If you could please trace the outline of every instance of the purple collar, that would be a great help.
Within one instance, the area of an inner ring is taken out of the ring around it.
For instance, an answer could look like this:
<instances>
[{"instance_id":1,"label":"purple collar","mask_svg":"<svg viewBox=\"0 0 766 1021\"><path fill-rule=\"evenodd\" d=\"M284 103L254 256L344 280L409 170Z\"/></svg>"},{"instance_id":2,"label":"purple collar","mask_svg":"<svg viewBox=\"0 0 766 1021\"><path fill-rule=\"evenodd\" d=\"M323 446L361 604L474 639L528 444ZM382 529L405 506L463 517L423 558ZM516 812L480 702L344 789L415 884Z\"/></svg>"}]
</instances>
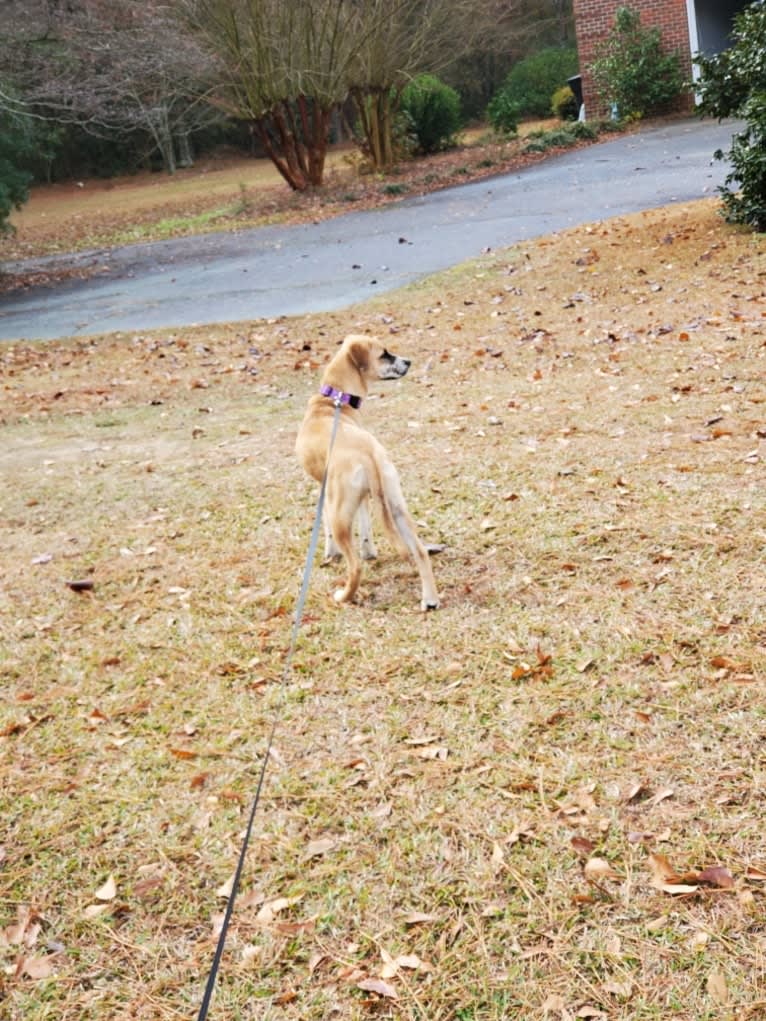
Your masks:
<instances>
[{"instance_id":1,"label":"purple collar","mask_svg":"<svg viewBox=\"0 0 766 1021\"><path fill-rule=\"evenodd\" d=\"M355 409L359 408L362 402L362 398L336 389L329 385L325 384L320 387L320 393L324 396L332 398L337 404L341 405L345 404Z\"/></svg>"}]
</instances>

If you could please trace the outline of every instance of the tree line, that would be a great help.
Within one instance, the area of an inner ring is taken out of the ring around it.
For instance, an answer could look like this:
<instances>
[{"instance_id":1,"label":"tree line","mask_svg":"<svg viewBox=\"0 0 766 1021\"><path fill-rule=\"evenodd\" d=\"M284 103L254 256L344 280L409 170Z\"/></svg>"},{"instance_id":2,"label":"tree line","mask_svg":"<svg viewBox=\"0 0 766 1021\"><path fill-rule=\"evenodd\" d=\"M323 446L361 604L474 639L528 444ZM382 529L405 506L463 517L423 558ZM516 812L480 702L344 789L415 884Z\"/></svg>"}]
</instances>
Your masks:
<instances>
[{"instance_id":1,"label":"tree line","mask_svg":"<svg viewBox=\"0 0 766 1021\"><path fill-rule=\"evenodd\" d=\"M120 152L122 171L151 157L171 173L194 160L194 148L227 137L250 137L271 158L290 187L298 191L321 185L330 131L342 115L375 170L386 171L396 159L396 117L403 90L420 73L439 74L461 94L467 115L480 115L512 64L535 47L573 41L571 0L130 0L116 5L108 0L4 0L0 20L0 205L17 202L32 169L38 178L68 151L70 167L78 167L78 153L103 149Z\"/></svg>"}]
</instances>

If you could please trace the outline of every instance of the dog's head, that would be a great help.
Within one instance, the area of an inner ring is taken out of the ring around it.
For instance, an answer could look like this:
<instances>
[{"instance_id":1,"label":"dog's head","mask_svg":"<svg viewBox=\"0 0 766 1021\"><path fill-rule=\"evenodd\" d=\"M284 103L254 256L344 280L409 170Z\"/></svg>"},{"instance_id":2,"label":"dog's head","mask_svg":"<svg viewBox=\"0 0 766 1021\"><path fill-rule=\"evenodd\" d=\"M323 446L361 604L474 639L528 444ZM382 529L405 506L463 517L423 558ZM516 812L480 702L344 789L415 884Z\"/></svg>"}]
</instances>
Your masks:
<instances>
[{"instance_id":1,"label":"dog's head","mask_svg":"<svg viewBox=\"0 0 766 1021\"><path fill-rule=\"evenodd\" d=\"M346 337L340 349L330 363L325 379L334 386L345 391L362 395L366 393L370 382L377 380L387 380L400 378L406 374L411 364L409 360L390 353L378 339L364 335L351 335Z\"/></svg>"}]
</instances>

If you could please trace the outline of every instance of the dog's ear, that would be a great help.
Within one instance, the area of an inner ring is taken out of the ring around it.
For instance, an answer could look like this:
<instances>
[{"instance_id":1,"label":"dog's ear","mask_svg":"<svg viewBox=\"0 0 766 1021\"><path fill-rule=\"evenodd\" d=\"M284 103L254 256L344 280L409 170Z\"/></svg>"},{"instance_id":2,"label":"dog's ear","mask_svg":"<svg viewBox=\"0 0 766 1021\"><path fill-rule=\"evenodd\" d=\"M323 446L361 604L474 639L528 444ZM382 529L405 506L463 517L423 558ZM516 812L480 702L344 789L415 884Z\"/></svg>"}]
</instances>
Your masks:
<instances>
[{"instance_id":1,"label":"dog's ear","mask_svg":"<svg viewBox=\"0 0 766 1021\"><path fill-rule=\"evenodd\" d=\"M348 352L350 359L361 375L365 375L369 371L370 359L370 348L368 343L363 340L358 340L353 342L349 345Z\"/></svg>"}]
</instances>

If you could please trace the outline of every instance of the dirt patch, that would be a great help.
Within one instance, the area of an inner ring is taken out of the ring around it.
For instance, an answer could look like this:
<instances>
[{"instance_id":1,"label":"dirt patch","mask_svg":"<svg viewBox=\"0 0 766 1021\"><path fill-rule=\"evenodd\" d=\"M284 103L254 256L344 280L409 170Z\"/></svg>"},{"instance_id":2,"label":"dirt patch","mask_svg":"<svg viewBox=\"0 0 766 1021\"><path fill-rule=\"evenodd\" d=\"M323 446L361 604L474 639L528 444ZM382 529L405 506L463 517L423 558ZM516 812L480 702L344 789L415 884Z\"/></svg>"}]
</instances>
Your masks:
<instances>
[{"instance_id":1,"label":"dirt patch","mask_svg":"<svg viewBox=\"0 0 766 1021\"><path fill-rule=\"evenodd\" d=\"M196 1012L271 723L280 722L213 1009L234 1016L468 1019L602 1017L624 1021L758 1015L766 996L763 968L762 712L758 695L766 677L764 621L766 268L763 240L725 226L711 201L583 227L484 258L357 309L296 319L3 347L0 541L3 794L1 946L4 1006L10 1019L133 1017L158 1021ZM366 569L359 605L334 606L335 568L315 569L293 672L283 687L284 657L317 495L291 454L295 430L325 361L350 329L375 332L414 362L408 378L378 390L365 406L366 422L393 452L423 537L446 547L434 564L444 609L422 616L415 571L387 548Z\"/></svg>"}]
</instances>

